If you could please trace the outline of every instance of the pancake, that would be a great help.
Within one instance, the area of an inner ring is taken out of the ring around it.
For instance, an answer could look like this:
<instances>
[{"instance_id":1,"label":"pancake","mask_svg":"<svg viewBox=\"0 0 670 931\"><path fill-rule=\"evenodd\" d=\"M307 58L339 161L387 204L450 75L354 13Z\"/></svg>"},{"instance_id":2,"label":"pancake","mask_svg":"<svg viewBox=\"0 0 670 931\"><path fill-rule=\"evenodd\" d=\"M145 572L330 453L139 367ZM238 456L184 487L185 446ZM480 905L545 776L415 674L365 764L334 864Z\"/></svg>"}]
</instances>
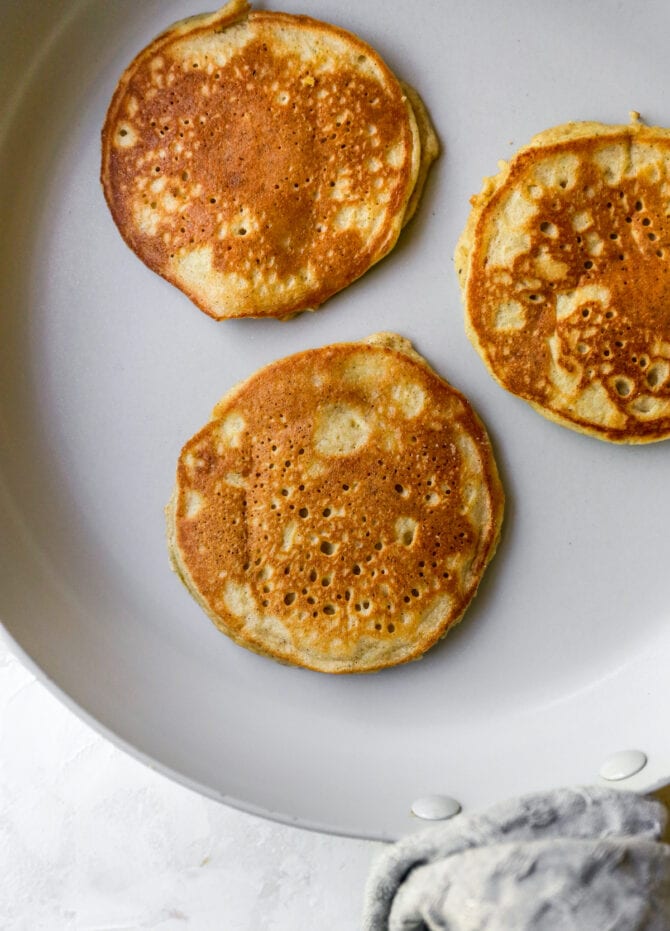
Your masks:
<instances>
[{"instance_id":1,"label":"pancake","mask_svg":"<svg viewBox=\"0 0 670 931\"><path fill-rule=\"evenodd\" d=\"M497 546L503 511L503 494L487 432L465 398L436 374L406 340L393 334L378 334L365 341L332 345L284 358L265 367L233 389L215 407L211 421L186 443L179 457L175 490L167 508L168 544L172 565L194 598L224 633L242 646L282 662L329 673L370 672L418 658L462 617Z\"/></svg>"},{"instance_id":2,"label":"pancake","mask_svg":"<svg viewBox=\"0 0 670 931\"><path fill-rule=\"evenodd\" d=\"M645 126L634 113L631 124L570 123L542 132L512 158L472 201L472 213L456 250L456 264L465 304L467 333L496 381L556 423L616 443L646 443L670 437L670 130Z\"/></svg>"},{"instance_id":3,"label":"pancake","mask_svg":"<svg viewBox=\"0 0 670 931\"><path fill-rule=\"evenodd\" d=\"M175 24L141 51L122 75L110 105L102 132L101 179L107 203L124 240L146 265L182 290L202 311L217 319L248 316L288 318L301 311L315 308L363 274L393 248L403 225L415 211L428 168L440 148L427 113L417 93L402 85L370 45L342 29L307 17L267 11L251 11L245 0L233 0L219 11Z\"/></svg>"}]
</instances>

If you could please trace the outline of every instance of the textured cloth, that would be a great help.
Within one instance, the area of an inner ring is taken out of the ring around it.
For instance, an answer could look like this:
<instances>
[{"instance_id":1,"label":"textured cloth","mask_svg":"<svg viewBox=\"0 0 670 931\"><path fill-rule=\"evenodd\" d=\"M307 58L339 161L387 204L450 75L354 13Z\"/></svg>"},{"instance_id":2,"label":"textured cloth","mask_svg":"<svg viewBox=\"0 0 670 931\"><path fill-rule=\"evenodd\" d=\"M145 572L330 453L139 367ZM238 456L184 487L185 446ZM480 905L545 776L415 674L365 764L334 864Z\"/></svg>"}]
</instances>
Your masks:
<instances>
[{"instance_id":1,"label":"textured cloth","mask_svg":"<svg viewBox=\"0 0 670 931\"><path fill-rule=\"evenodd\" d=\"M595 931L670 931L670 846L659 842L668 816L662 805L633 793L592 787L559 789L498 804L484 813L464 814L406 838L384 851L373 866L366 889L363 931Z\"/></svg>"}]
</instances>

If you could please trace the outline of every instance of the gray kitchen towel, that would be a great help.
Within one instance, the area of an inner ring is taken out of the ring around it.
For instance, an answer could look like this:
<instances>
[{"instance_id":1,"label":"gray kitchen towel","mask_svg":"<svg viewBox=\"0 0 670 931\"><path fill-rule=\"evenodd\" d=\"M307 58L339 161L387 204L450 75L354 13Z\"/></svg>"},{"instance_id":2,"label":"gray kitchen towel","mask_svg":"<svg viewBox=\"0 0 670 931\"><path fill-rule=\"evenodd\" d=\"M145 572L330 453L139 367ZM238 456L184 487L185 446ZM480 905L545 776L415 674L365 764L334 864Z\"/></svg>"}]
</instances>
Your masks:
<instances>
[{"instance_id":1,"label":"gray kitchen towel","mask_svg":"<svg viewBox=\"0 0 670 931\"><path fill-rule=\"evenodd\" d=\"M670 846L659 842L668 819L663 805L630 792L594 787L556 789L503 802L482 813L465 814L410 836L384 850L373 866L366 889L362 931L542 931L670 931Z\"/></svg>"}]
</instances>

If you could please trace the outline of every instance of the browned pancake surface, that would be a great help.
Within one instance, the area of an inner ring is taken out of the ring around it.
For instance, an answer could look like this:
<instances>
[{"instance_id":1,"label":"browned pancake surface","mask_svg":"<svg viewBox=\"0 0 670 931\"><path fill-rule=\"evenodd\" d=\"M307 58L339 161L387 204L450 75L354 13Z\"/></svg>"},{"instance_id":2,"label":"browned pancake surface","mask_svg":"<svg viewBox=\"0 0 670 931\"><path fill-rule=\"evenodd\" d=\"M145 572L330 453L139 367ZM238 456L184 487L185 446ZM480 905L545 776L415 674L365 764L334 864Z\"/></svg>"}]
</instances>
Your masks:
<instances>
[{"instance_id":1,"label":"browned pancake surface","mask_svg":"<svg viewBox=\"0 0 670 931\"><path fill-rule=\"evenodd\" d=\"M418 658L462 616L495 549L502 519L503 495L486 431L465 399L430 369L404 339L385 334L364 342L335 345L285 358L259 371L220 402L210 422L185 445L179 460L176 490L167 512L172 562L195 598L224 632L246 647L280 660L327 672L365 672Z\"/></svg>"},{"instance_id":2,"label":"browned pancake surface","mask_svg":"<svg viewBox=\"0 0 670 931\"><path fill-rule=\"evenodd\" d=\"M563 424L610 441L641 443L670 437L670 133L634 122L629 126L572 123L541 134L473 198L473 213L455 256L464 292L468 332L495 378L507 389L532 403L541 413Z\"/></svg>"},{"instance_id":3,"label":"browned pancake surface","mask_svg":"<svg viewBox=\"0 0 670 931\"><path fill-rule=\"evenodd\" d=\"M171 28L140 53L120 80L103 129L102 181L110 210L126 242L148 266L178 286L213 317L287 315L317 307L364 272L394 246L419 174L421 151L419 127L405 92L375 51L356 37L336 27L304 17L272 12L250 12L243 0L235 0L217 14L195 18ZM438 151L431 124L423 122L430 160Z\"/></svg>"}]
</instances>

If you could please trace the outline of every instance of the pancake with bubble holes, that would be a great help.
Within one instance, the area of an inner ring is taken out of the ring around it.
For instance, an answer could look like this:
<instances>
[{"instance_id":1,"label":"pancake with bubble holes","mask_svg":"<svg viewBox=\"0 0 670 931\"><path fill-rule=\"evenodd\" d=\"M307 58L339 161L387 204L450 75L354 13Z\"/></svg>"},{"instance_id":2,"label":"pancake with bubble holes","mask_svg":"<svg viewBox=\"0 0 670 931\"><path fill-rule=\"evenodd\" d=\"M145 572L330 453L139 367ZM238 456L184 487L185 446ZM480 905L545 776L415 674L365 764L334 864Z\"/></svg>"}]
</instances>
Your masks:
<instances>
[{"instance_id":1,"label":"pancake with bubble holes","mask_svg":"<svg viewBox=\"0 0 670 931\"><path fill-rule=\"evenodd\" d=\"M285 318L318 306L359 277L393 248L402 227L415 210L429 167L440 149L428 115L416 91L401 85L376 52L357 37L337 27L302 16L251 10L245 0L234 0L217 12L177 23L142 50L120 78L102 132L102 185L111 213L126 243L150 268L184 291L199 308L213 317L270 316Z\"/></svg>"},{"instance_id":2,"label":"pancake with bubble holes","mask_svg":"<svg viewBox=\"0 0 670 931\"><path fill-rule=\"evenodd\" d=\"M631 124L570 123L542 132L512 158L472 201L473 209L454 256L465 303L467 333L494 377L504 388L528 401L539 412L562 425L612 442L641 444L670 437L670 130L645 126L633 112Z\"/></svg>"},{"instance_id":3,"label":"pancake with bubble holes","mask_svg":"<svg viewBox=\"0 0 670 931\"><path fill-rule=\"evenodd\" d=\"M464 397L434 372L405 339L393 334L378 334L365 341L332 345L291 356L269 365L229 392L214 410L213 419L185 445L179 458L175 491L167 508L169 549L173 567L196 600L223 632L245 647L278 660L329 673L369 672L419 658L462 617L497 546L503 511L503 493L486 430Z\"/></svg>"}]
</instances>

